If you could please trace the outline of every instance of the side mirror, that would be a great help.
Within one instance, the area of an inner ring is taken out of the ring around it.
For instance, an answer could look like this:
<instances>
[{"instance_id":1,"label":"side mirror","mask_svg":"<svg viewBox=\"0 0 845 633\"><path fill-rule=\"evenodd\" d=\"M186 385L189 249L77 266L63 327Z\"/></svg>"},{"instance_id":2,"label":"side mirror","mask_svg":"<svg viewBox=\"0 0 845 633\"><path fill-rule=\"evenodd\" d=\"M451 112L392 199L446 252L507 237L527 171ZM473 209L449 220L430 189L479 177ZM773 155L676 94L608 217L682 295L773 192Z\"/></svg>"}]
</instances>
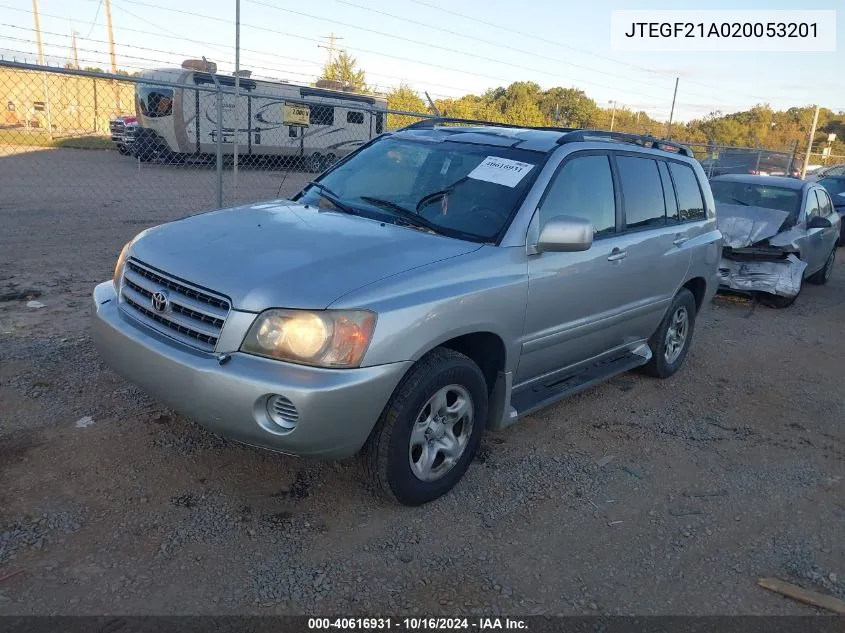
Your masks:
<instances>
[{"instance_id":1,"label":"side mirror","mask_svg":"<svg viewBox=\"0 0 845 633\"><path fill-rule=\"evenodd\" d=\"M537 248L538 252L576 252L588 250L592 246L594 229L593 224L587 219L561 215L552 218L543 225L538 239Z\"/></svg>"},{"instance_id":2,"label":"side mirror","mask_svg":"<svg viewBox=\"0 0 845 633\"><path fill-rule=\"evenodd\" d=\"M819 229L830 228L832 225L830 221L826 218L819 216L812 216L808 222L807 227L809 229Z\"/></svg>"}]
</instances>

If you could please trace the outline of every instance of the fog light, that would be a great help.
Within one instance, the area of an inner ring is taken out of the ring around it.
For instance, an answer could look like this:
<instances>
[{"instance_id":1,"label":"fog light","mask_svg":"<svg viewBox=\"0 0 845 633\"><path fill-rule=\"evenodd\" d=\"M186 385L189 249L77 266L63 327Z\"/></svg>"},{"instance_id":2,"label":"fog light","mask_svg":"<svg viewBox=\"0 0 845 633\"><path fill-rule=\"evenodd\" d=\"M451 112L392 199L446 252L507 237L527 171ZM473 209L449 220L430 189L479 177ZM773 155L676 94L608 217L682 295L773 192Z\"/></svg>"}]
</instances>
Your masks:
<instances>
[{"instance_id":1,"label":"fog light","mask_svg":"<svg viewBox=\"0 0 845 633\"><path fill-rule=\"evenodd\" d=\"M284 429L289 431L294 429L298 423L299 414L294 404L288 399L281 395L274 395L268 398L267 405L267 412L269 417L275 424Z\"/></svg>"}]
</instances>

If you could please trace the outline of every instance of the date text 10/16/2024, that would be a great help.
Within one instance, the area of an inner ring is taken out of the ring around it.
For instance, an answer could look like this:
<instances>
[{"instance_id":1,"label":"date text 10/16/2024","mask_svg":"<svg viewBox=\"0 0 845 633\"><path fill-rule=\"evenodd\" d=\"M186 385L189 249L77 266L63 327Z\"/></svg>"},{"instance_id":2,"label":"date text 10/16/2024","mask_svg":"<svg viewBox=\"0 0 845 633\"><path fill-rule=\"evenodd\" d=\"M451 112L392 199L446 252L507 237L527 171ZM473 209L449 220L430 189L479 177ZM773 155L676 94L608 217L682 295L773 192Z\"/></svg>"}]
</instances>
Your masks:
<instances>
[{"instance_id":1,"label":"date text 10/16/2024","mask_svg":"<svg viewBox=\"0 0 845 633\"><path fill-rule=\"evenodd\" d=\"M349 630L392 631L396 630L413 631L487 630L515 630L528 631L528 625L525 620L519 619L494 617L488 618L471 618L412 617L408 618L308 618L308 630Z\"/></svg>"}]
</instances>

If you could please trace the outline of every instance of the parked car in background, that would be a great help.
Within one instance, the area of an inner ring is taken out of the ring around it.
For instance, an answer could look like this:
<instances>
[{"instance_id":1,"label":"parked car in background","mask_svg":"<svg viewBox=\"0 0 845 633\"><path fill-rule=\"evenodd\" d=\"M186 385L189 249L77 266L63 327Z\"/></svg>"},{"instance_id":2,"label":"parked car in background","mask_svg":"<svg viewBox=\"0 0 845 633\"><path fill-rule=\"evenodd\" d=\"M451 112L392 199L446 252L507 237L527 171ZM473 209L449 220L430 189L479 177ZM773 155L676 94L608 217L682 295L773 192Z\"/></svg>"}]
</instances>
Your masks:
<instances>
[{"instance_id":1,"label":"parked car in background","mask_svg":"<svg viewBox=\"0 0 845 633\"><path fill-rule=\"evenodd\" d=\"M137 116L125 115L111 120L109 124L111 140L115 143L120 154L128 156L131 152L131 146L134 139L131 133L126 133L132 128L137 127Z\"/></svg>"},{"instance_id":2,"label":"parked car in background","mask_svg":"<svg viewBox=\"0 0 845 633\"><path fill-rule=\"evenodd\" d=\"M804 179L813 181L817 181L823 178L835 176L845 176L845 164L838 164L827 167L822 167L813 171L812 173L808 172Z\"/></svg>"},{"instance_id":3,"label":"parked car in background","mask_svg":"<svg viewBox=\"0 0 845 633\"><path fill-rule=\"evenodd\" d=\"M826 189L832 200L835 210L840 217L840 231L839 246L845 246L845 175L827 176L817 181L818 184ZM845 174L845 168L842 173Z\"/></svg>"},{"instance_id":4,"label":"parked car in background","mask_svg":"<svg viewBox=\"0 0 845 633\"><path fill-rule=\"evenodd\" d=\"M722 257L719 267L722 287L753 294L764 304L779 308L790 306L800 293L805 279L811 283L825 284L830 278L835 260L836 245L840 235L840 219L835 210L830 196L823 186L798 179L744 175L726 175L711 179L710 183L717 209L718 227L724 238Z\"/></svg>"},{"instance_id":5,"label":"parked car in background","mask_svg":"<svg viewBox=\"0 0 845 633\"><path fill-rule=\"evenodd\" d=\"M375 139L325 172L292 198L196 215L145 230L123 248L113 278L93 290L93 335L102 358L128 379L209 428L235 440L284 453L333 458L348 457L363 450L364 465L378 491L404 504L417 506L452 489L469 466L485 429L501 429L534 411L635 367L655 377L668 377L680 369L690 345L698 312L716 294L721 243L710 186L689 149L651 138L596 131L519 128L449 119L425 120Z\"/></svg>"}]
</instances>

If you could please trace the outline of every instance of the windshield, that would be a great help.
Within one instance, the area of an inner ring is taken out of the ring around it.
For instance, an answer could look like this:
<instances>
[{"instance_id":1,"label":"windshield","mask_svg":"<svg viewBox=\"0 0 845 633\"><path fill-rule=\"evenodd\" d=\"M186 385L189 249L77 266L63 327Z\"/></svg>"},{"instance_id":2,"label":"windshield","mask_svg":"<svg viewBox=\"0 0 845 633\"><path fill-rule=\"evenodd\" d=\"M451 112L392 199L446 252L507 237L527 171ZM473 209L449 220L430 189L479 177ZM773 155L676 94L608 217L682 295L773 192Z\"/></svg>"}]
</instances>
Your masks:
<instances>
[{"instance_id":1,"label":"windshield","mask_svg":"<svg viewBox=\"0 0 845 633\"><path fill-rule=\"evenodd\" d=\"M173 100L173 90L169 88L159 87L138 87L137 92L137 100L140 111L146 117L153 118L169 116L172 114Z\"/></svg>"},{"instance_id":2,"label":"windshield","mask_svg":"<svg viewBox=\"0 0 845 633\"><path fill-rule=\"evenodd\" d=\"M539 170L546 154L525 150L465 143L424 141L387 137L365 148L319 180L321 187L309 186L299 198L300 202L328 207L342 205L366 216L409 224L457 238L483 242L494 241L508 224L512 214L523 198Z\"/></svg>"},{"instance_id":3,"label":"windshield","mask_svg":"<svg viewBox=\"0 0 845 633\"><path fill-rule=\"evenodd\" d=\"M845 204L845 186L845 178L842 179L838 178L823 178L816 183L825 188L838 206L844 204Z\"/></svg>"},{"instance_id":4,"label":"windshield","mask_svg":"<svg viewBox=\"0 0 845 633\"><path fill-rule=\"evenodd\" d=\"M791 189L738 182L712 180L710 184L714 199L718 203L760 207L781 210L797 217L801 199L801 191Z\"/></svg>"}]
</instances>

